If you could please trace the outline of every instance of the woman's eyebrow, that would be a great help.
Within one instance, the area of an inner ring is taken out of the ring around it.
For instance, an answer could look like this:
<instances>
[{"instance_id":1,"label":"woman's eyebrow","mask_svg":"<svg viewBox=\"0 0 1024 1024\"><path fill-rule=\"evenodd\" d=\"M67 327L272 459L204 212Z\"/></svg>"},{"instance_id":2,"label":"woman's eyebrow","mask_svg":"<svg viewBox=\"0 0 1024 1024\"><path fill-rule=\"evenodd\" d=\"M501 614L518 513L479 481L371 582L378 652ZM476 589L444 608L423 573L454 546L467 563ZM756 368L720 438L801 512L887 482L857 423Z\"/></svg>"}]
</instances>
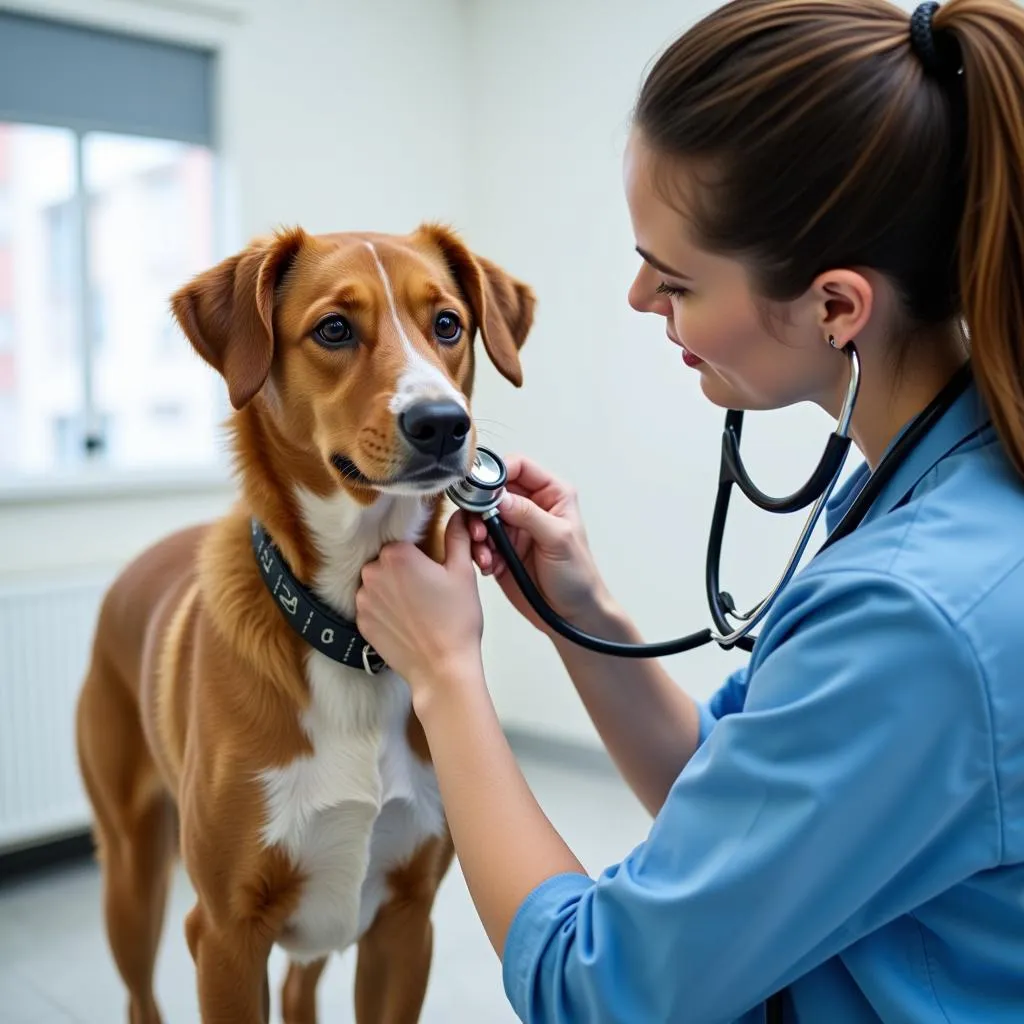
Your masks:
<instances>
[{"instance_id":1,"label":"woman's eyebrow","mask_svg":"<svg viewBox=\"0 0 1024 1024\"><path fill-rule=\"evenodd\" d=\"M656 269L669 276L680 279L692 280L688 275L675 270L638 246L635 251L649 264Z\"/></svg>"}]
</instances>

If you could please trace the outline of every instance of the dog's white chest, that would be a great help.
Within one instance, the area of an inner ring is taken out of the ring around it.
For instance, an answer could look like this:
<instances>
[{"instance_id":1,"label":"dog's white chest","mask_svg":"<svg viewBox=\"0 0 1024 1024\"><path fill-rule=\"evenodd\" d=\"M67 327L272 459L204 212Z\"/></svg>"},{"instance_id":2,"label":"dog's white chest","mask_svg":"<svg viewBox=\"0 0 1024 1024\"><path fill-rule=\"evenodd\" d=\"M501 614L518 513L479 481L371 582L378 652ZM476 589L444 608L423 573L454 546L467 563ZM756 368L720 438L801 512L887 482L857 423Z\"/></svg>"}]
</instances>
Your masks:
<instances>
[{"instance_id":1,"label":"dog's white chest","mask_svg":"<svg viewBox=\"0 0 1024 1024\"><path fill-rule=\"evenodd\" d=\"M308 667L313 703L302 721L313 746L312 755L263 774L267 809L264 843L283 847L306 878L300 904L279 941L294 959L304 962L347 947L366 931L387 895L387 873L409 859L426 839L444 834L444 817L433 768L412 754L405 736L411 700L405 683L389 672L375 678L339 665L312 651Z\"/></svg>"},{"instance_id":2,"label":"dog's white chest","mask_svg":"<svg viewBox=\"0 0 1024 1024\"><path fill-rule=\"evenodd\" d=\"M375 677L338 664L311 649L305 669L312 701L301 722L314 750L311 755L263 774L267 811L263 842L283 848L306 877L299 905L279 941L296 961L311 960L351 945L369 927L387 894L387 873L409 859L426 840L444 834L446 826L434 771L410 751L406 735L411 699L406 683L389 671ZM390 540L415 541L421 536L427 520L427 507L417 498L382 498L367 508L356 504L342 492L324 499L300 490L296 495L323 561L316 583L320 596L346 617L353 619L361 569Z\"/></svg>"}]
</instances>

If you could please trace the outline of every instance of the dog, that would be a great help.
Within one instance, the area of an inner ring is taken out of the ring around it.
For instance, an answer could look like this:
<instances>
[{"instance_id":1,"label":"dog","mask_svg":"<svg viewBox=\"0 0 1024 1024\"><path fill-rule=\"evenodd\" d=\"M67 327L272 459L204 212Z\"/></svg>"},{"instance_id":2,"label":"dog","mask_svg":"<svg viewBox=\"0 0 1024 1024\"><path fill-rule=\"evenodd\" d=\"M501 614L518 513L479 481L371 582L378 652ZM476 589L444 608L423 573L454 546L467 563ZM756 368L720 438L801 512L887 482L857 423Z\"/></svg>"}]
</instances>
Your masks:
<instances>
[{"instance_id":1,"label":"dog","mask_svg":"<svg viewBox=\"0 0 1024 1024\"><path fill-rule=\"evenodd\" d=\"M432 902L454 854L423 730L413 712L408 687L360 636L353 620L361 570L389 540L414 541L435 560L443 557L444 490L469 472L477 439L471 411L477 336L498 371L517 388L522 384L520 351L533 324L535 297L530 287L473 252L446 225L424 224L405 236L355 233L312 235L299 228L279 231L198 275L171 297L172 314L198 355L224 378L232 407L228 422L239 489L236 505L218 521L178 531L141 553L116 578L102 600L76 716L77 758L91 805L109 945L128 993L130 1024L158 1024L153 978L171 867L179 850L197 897L185 923L203 1022L269 1021L268 956L276 943L290 956L280 1002L286 1024L315 1022L317 982L330 953L356 946L355 1014L358 1024L403 1024L419 1020L432 960Z\"/></svg>"}]
</instances>

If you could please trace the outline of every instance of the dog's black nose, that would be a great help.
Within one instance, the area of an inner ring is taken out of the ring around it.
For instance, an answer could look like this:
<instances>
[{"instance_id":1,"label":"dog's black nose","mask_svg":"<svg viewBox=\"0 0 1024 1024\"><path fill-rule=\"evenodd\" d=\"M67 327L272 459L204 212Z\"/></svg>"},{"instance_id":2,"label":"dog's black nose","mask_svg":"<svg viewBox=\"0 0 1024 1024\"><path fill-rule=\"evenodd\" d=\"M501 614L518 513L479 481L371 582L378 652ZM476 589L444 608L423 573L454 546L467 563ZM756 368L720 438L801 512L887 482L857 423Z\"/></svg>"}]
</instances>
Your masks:
<instances>
[{"instance_id":1,"label":"dog's black nose","mask_svg":"<svg viewBox=\"0 0 1024 1024\"><path fill-rule=\"evenodd\" d=\"M439 459L461 448L470 431L471 421L465 410L454 401L437 400L414 403L399 415L399 426L405 438L420 452Z\"/></svg>"}]
</instances>

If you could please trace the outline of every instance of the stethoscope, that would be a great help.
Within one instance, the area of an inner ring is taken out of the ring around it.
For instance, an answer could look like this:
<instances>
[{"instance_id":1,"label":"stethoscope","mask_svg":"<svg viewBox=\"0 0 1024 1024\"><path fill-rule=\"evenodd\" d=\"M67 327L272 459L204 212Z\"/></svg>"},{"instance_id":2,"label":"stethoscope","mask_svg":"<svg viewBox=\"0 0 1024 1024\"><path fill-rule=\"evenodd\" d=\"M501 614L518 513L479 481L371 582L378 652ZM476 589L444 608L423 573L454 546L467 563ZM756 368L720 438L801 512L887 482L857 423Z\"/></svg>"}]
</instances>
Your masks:
<instances>
[{"instance_id":1,"label":"stethoscope","mask_svg":"<svg viewBox=\"0 0 1024 1024\"><path fill-rule=\"evenodd\" d=\"M837 424L810 479L787 498L772 498L756 487L745 468L739 450L744 412L728 409L723 429L719 480L708 543L705 579L708 603L714 626L676 639L659 643L629 644L598 638L578 629L551 609L518 557L500 519L498 509L508 479L503 461L492 450L478 445L471 470L465 479L447 489L447 495L459 508L481 517L495 546L527 600L543 621L564 637L585 648L604 654L623 657L656 658L691 650L713 641L725 649L752 651L757 638L749 633L765 616L795 572L816 525L838 481L851 445L849 430L860 386L860 360L853 343L844 346L850 365L850 377ZM792 513L814 503L783 572L768 595L746 613L739 613L730 594L719 589L720 561L730 497L733 484L757 507L772 513ZM887 483L921 440L966 389L972 377L968 362L899 436L815 557L857 528Z\"/></svg>"}]
</instances>

